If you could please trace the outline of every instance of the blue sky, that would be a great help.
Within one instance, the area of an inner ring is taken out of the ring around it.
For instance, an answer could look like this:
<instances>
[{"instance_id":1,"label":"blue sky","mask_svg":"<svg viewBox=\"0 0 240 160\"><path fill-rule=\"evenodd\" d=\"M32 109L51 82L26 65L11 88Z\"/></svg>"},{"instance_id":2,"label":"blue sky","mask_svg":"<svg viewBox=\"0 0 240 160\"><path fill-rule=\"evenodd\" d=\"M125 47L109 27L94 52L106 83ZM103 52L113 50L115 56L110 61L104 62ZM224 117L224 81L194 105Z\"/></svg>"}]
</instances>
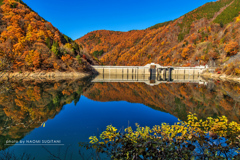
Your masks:
<instances>
[{"instance_id":1,"label":"blue sky","mask_svg":"<svg viewBox=\"0 0 240 160\"><path fill-rule=\"evenodd\" d=\"M169 1L163 0L96 0L70 0L66 1L60 0L22 0L41 16L45 19L50 22L62 32L70 37L74 40L83 36L89 32L102 29L118 31L127 31L135 29L145 29L155 24L166 21L175 19L196 8L213 0L173 0Z\"/></svg>"}]
</instances>

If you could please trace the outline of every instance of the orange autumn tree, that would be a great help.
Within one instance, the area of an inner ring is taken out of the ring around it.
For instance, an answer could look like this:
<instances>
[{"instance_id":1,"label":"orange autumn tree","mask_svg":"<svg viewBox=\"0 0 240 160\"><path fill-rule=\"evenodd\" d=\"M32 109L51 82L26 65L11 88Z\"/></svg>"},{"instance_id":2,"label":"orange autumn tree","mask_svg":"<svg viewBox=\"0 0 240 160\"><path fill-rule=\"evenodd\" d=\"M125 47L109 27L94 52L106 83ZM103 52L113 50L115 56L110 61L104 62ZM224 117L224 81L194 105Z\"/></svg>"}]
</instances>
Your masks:
<instances>
[{"instance_id":1,"label":"orange autumn tree","mask_svg":"<svg viewBox=\"0 0 240 160\"><path fill-rule=\"evenodd\" d=\"M237 54L237 53L239 50L239 46L237 42L230 41L225 47L224 50L227 54L227 56L231 56Z\"/></svg>"},{"instance_id":2,"label":"orange autumn tree","mask_svg":"<svg viewBox=\"0 0 240 160\"><path fill-rule=\"evenodd\" d=\"M79 70L83 70L90 71L89 62L93 62L87 58L80 63L74 58L78 55L80 60L84 54L80 51L80 47L70 38L63 34L49 22L46 21L36 13L30 9L27 5L20 0L3 0L3 2L0 6L0 16L1 20L0 27L0 70L10 71L41 70L55 70L66 71L70 69ZM66 65L61 58L64 55L70 55L74 60L70 62Z\"/></svg>"}]
</instances>

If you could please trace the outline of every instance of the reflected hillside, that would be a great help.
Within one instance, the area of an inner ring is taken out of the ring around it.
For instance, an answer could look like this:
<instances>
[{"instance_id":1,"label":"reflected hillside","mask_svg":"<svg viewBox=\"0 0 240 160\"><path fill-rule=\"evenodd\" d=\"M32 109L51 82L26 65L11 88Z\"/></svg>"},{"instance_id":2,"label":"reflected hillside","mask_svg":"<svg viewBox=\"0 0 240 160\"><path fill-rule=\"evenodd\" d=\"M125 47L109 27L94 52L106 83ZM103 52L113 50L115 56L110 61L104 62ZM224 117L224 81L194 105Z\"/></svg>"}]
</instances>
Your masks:
<instances>
[{"instance_id":1,"label":"reflected hillside","mask_svg":"<svg viewBox=\"0 0 240 160\"><path fill-rule=\"evenodd\" d=\"M73 101L76 103L79 101L81 94L88 88L91 78L74 81L62 81L56 82L50 81L44 82L30 81L14 82L2 82L0 86L0 143L1 141L0 149L7 148L4 145L7 139L15 140L19 140L36 127L40 127L42 123L53 117L61 111L63 105L70 103Z\"/></svg>"},{"instance_id":2,"label":"reflected hillside","mask_svg":"<svg viewBox=\"0 0 240 160\"><path fill-rule=\"evenodd\" d=\"M240 84L233 84L229 82L210 82L206 85L193 84L187 83L183 84L183 83L160 84L155 86L150 86L144 83L120 83L117 82L113 83L94 83L93 87L83 94L93 100L106 102L107 101L126 101L134 103L141 103L155 109L167 112L185 121L189 112L197 113L198 117L204 119L211 116L212 117L223 115L227 116L229 120L233 120L239 122L240 116L239 117L240 95Z\"/></svg>"},{"instance_id":3,"label":"reflected hillside","mask_svg":"<svg viewBox=\"0 0 240 160\"><path fill-rule=\"evenodd\" d=\"M208 117L214 117L222 115L226 115L229 120L233 120L239 122L240 118L239 114L240 100L240 85L227 82L210 82L202 84L196 83L164 83L153 86L148 85L145 83L124 82L94 83L91 82L92 78L89 78L76 81L60 81L56 82L52 81L35 81L5 82L1 82L0 89L0 149L6 148L5 143L7 139L15 140L19 140L34 129L41 126L41 124L54 117L61 111L63 106L73 101L77 103L82 95L96 101L106 102L111 101L126 101L134 103L140 103L155 109L169 113L185 121L189 112L197 113L198 117L204 119Z\"/></svg>"}]
</instances>

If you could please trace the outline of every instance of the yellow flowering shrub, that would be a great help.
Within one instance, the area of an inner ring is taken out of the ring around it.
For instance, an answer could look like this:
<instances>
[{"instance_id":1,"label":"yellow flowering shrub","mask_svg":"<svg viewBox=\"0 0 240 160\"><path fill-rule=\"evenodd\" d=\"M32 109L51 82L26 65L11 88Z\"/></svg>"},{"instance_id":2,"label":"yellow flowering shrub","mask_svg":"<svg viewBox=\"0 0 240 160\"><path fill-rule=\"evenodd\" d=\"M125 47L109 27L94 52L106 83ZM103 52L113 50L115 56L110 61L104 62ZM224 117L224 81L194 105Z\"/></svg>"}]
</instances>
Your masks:
<instances>
[{"instance_id":1,"label":"yellow flowering shrub","mask_svg":"<svg viewBox=\"0 0 240 160\"><path fill-rule=\"evenodd\" d=\"M101 153L106 153L114 159L231 159L239 159L240 124L233 122L229 122L225 116L214 118L209 117L206 120L198 119L195 114L190 113L186 122L181 121L171 125L165 123L151 127L140 127L137 123L135 132L130 126L121 132L111 125L107 126L107 129L100 135L99 139L95 136L90 137L90 144L79 143L80 145L87 148L94 148Z\"/></svg>"}]
</instances>

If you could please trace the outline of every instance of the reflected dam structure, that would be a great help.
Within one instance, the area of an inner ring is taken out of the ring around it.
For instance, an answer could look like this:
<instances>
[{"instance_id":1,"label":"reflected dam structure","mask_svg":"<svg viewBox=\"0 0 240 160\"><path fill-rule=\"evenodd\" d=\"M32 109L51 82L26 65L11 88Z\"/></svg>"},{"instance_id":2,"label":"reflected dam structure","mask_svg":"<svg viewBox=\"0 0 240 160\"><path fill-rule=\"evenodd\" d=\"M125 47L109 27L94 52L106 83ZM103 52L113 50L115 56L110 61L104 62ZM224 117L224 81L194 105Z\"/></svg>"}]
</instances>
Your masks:
<instances>
[{"instance_id":1,"label":"reflected dam structure","mask_svg":"<svg viewBox=\"0 0 240 160\"><path fill-rule=\"evenodd\" d=\"M201 73L208 68L207 66L185 67L159 66L161 65L152 63L144 66L92 66L97 72L98 70L99 75L92 80L92 82L141 82L145 83L149 85L157 85L161 83L193 83L206 84L205 80L200 77Z\"/></svg>"}]
</instances>

